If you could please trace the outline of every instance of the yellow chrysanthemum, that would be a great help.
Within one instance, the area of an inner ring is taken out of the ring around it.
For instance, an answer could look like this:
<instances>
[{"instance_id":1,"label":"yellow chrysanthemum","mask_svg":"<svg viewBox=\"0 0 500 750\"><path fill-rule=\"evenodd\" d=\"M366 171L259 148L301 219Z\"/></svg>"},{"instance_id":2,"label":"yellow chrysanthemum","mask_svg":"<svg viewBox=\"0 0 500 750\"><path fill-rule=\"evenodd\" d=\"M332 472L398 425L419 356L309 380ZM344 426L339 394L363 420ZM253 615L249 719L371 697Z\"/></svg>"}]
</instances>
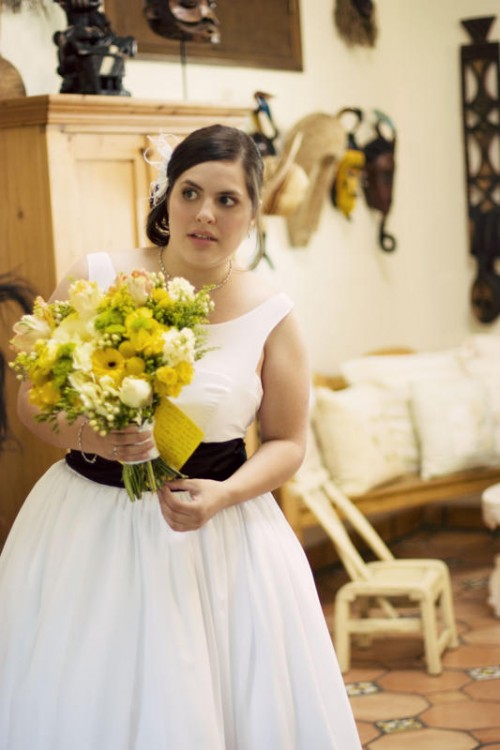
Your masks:
<instances>
[{"instance_id":1,"label":"yellow chrysanthemum","mask_svg":"<svg viewBox=\"0 0 500 750\"><path fill-rule=\"evenodd\" d=\"M129 335L131 344L135 349L137 353L145 352L143 351L153 344L154 340L154 334L143 328L135 332L131 332Z\"/></svg>"},{"instance_id":2,"label":"yellow chrysanthemum","mask_svg":"<svg viewBox=\"0 0 500 750\"><path fill-rule=\"evenodd\" d=\"M38 352L37 366L41 372L48 374L51 370L56 362L57 356L57 346L43 346ZM35 349L39 348L36 345Z\"/></svg>"},{"instance_id":3,"label":"yellow chrysanthemum","mask_svg":"<svg viewBox=\"0 0 500 750\"><path fill-rule=\"evenodd\" d=\"M61 398L61 393L51 380L42 385L32 387L29 392L29 398L30 402L39 408L44 409L55 406Z\"/></svg>"},{"instance_id":4,"label":"yellow chrysanthemum","mask_svg":"<svg viewBox=\"0 0 500 750\"><path fill-rule=\"evenodd\" d=\"M116 350L109 347L104 349L95 351L92 357L92 368L97 378L104 376L110 376L116 383L120 383L123 378L125 373L124 368L124 357Z\"/></svg>"},{"instance_id":5,"label":"yellow chrysanthemum","mask_svg":"<svg viewBox=\"0 0 500 750\"><path fill-rule=\"evenodd\" d=\"M124 366L126 375L135 375L135 376L143 374L146 368L146 364L142 358L135 356L125 359Z\"/></svg>"},{"instance_id":6,"label":"yellow chrysanthemum","mask_svg":"<svg viewBox=\"0 0 500 750\"><path fill-rule=\"evenodd\" d=\"M164 349L165 343L163 336L164 331L168 329L164 326L159 325L151 334L148 341L144 344L143 351L145 356L149 357L162 354Z\"/></svg>"},{"instance_id":7,"label":"yellow chrysanthemum","mask_svg":"<svg viewBox=\"0 0 500 750\"><path fill-rule=\"evenodd\" d=\"M167 306L172 304L172 300L169 294L164 288L159 287L152 290L151 295L154 301L158 303L158 306L163 307Z\"/></svg>"},{"instance_id":8,"label":"yellow chrysanthemum","mask_svg":"<svg viewBox=\"0 0 500 750\"><path fill-rule=\"evenodd\" d=\"M155 323L152 311L148 308L144 307L140 307L127 315L125 319L125 325L128 332L134 332L142 329L151 330Z\"/></svg>"},{"instance_id":9,"label":"yellow chrysanthemum","mask_svg":"<svg viewBox=\"0 0 500 750\"><path fill-rule=\"evenodd\" d=\"M121 353L123 357L128 358L135 357L137 351L130 341L125 340L121 343L118 348L119 352Z\"/></svg>"}]
</instances>

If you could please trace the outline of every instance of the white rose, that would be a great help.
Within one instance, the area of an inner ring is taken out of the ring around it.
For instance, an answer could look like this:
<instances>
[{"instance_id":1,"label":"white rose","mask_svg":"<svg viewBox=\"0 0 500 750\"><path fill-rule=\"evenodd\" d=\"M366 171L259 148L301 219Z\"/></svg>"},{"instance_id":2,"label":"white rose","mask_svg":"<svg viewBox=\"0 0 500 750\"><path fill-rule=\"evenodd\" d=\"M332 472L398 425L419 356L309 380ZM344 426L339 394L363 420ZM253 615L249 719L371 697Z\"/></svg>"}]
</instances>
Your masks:
<instances>
[{"instance_id":1,"label":"white rose","mask_svg":"<svg viewBox=\"0 0 500 750\"><path fill-rule=\"evenodd\" d=\"M142 379L131 377L126 377L122 382L119 392L119 398L124 404L132 408L140 408L146 406L151 402L152 394L152 389L150 384L146 381Z\"/></svg>"}]
</instances>

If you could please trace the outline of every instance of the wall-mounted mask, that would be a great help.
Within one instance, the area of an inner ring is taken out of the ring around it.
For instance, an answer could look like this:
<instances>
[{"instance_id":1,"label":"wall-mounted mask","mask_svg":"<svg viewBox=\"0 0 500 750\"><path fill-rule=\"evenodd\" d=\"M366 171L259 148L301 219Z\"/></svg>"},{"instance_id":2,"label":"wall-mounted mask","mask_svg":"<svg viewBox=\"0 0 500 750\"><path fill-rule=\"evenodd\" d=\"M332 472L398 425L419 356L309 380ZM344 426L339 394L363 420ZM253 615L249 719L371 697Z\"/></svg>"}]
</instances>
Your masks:
<instances>
[{"instance_id":1,"label":"wall-mounted mask","mask_svg":"<svg viewBox=\"0 0 500 750\"><path fill-rule=\"evenodd\" d=\"M378 32L376 23L374 3L370 0L336 0L334 12L334 19L336 27L340 35L349 46L356 45L374 47Z\"/></svg>"},{"instance_id":2,"label":"wall-mounted mask","mask_svg":"<svg viewBox=\"0 0 500 750\"><path fill-rule=\"evenodd\" d=\"M331 198L333 205L341 211L346 218L350 219L351 214L355 207L360 188L360 183L365 163L365 156L363 151L356 142L356 131L360 124L363 117L361 109L357 108L344 108L338 114L343 125L346 115L354 115L355 119L354 125L347 129L348 141L346 150L340 162L331 190Z\"/></svg>"},{"instance_id":3,"label":"wall-mounted mask","mask_svg":"<svg viewBox=\"0 0 500 750\"><path fill-rule=\"evenodd\" d=\"M149 26L154 33L167 38L184 41L220 43L220 23L215 14L216 4L214 0L145 0L144 14Z\"/></svg>"},{"instance_id":4,"label":"wall-mounted mask","mask_svg":"<svg viewBox=\"0 0 500 750\"><path fill-rule=\"evenodd\" d=\"M365 173L363 187L366 200L369 207L381 212L383 216L380 229L379 244L384 251L390 252L396 249L396 241L394 237L385 231L385 221L391 207L392 201L395 166L395 146L396 140L395 129L390 118L376 110L377 121L374 126L376 134L375 138L364 145L363 149L365 156ZM382 127L389 130L389 136L385 136L382 131Z\"/></svg>"}]
</instances>

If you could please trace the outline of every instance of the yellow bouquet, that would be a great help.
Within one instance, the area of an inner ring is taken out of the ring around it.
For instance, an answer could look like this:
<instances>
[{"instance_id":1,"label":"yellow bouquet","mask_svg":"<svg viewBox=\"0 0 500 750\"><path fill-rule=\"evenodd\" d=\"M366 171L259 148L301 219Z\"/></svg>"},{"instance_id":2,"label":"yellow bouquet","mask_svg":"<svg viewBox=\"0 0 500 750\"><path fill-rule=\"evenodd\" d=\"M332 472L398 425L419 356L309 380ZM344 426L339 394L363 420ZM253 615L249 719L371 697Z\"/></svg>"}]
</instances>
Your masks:
<instances>
[{"instance_id":1,"label":"yellow bouquet","mask_svg":"<svg viewBox=\"0 0 500 750\"><path fill-rule=\"evenodd\" d=\"M164 481L181 475L179 469L201 441L203 432L170 401L192 379L195 361L206 352L203 326L213 305L208 286L197 292L188 281L178 276L165 284L164 274L136 270L127 275L119 273L114 284L104 293L94 281L78 280L71 285L68 300L49 303L38 297L32 314L23 316L15 325L11 344L17 355L11 364L19 379L30 379L29 399L39 409L37 420L51 423L56 429L58 413L64 412L70 424L84 414L92 428L103 435L134 423L138 425L154 423L154 434L159 456L147 462L123 465L123 479L130 499L140 498L145 490L156 491Z\"/></svg>"}]
</instances>

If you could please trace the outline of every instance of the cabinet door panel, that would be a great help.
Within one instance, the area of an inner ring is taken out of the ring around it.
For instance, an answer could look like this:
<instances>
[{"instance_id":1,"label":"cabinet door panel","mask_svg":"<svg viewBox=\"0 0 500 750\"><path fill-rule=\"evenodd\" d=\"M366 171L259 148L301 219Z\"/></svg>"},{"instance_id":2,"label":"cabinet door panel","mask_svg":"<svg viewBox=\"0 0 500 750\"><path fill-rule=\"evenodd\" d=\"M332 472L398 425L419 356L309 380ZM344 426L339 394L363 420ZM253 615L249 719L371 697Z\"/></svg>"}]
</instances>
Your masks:
<instances>
[{"instance_id":1,"label":"cabinet door panel","mask_svg":"<svg viewBox=\"0 0 500 750\"><path fill-rule=\"evenodd\" d=\"M146 145L145 136L124 134L80 134L66 135L58 134L54 140L54 150L60 158L61 152L65 152L66 170L54 170L52 192L53 219L58 228L55 234L58 277L62 275L74 261L86 253L101 250L106 251L136 247L147 243L144 229L148 208L149 168L143 156ZM66 143L57 143L62 135Z\"/></svg>"},{"instance_id":2,"label":"cabinet door panel","mask_svg":"<svg viewBox=\"0 0 500 750\"><path fill-rule=\"evenodd\" d=\"M137 187L135 177L134 163L129 160L116 161L88 160L77 163L77 200L85 219L81 224L79 237L81 254L93 249L108 251L115 249L135 248L140 243L137 213Z\"/></svg>"}]
</instances>

